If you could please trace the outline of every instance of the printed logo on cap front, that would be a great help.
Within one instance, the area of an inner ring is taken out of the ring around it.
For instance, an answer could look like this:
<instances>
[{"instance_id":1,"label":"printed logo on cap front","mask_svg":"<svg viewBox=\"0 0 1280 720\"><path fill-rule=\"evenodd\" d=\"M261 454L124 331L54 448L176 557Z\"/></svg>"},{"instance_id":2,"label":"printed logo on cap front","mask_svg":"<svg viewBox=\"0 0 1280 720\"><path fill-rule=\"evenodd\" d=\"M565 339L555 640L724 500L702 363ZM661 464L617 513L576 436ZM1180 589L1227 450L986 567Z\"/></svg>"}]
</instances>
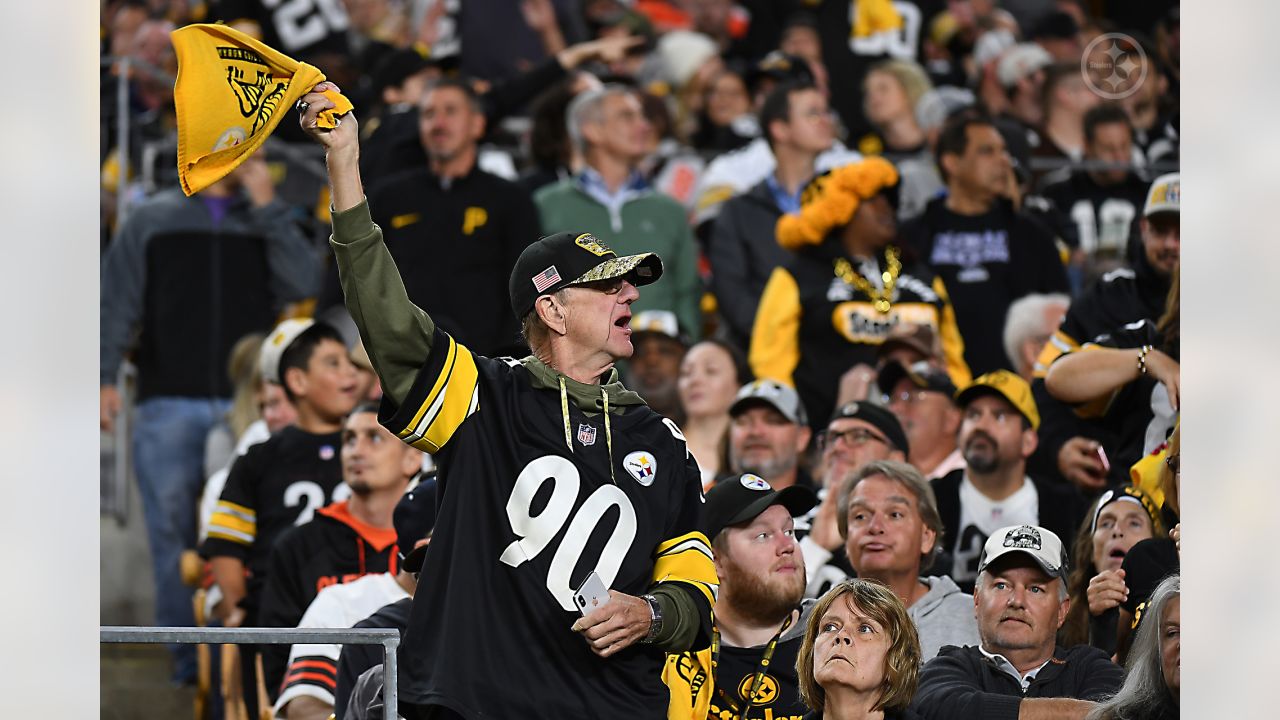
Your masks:
<instances>
[{"instance_id":1,"label":"printed logo on cap front","mask_svg":"<svg viewBox=\"0 0 1280 720\"><path fill-rule=\"evenodd\" d=\"M531 279L537 292L541 293L556 283L561 281L561 277L556 267L552 265Z\"/></svg>"},{"instance_id":2,"label":"printed logo on cap front","mask_svg":"<svg viewBox=\"0 0 1280 720\"><path fill-rule=\"evenodd\" d=\"M1042 549L1042 540L1039 532L1031 526L1023 525L1011 530L1007 533L1003 543L1004 547L1031 549L1039 550Z\"/></svg>"},{"instance_id":3,"label":"printed logo on cap front","mask_svg":"<svg viewBox=\"0 0 1280 720\"><path fill-rule=\"evenodd\" d=\"M757 491L770 491L772 488L765 480L753 474L744 474L740 479L741 484L747 489Z\"/></svg>"},{"instance_id":4,"label":"printed logo on cap front","mask_svg":"<svg viewBox=\"0 0 1280 720\"><path fill-rule=\"evenodd\" d=\"M623 467L637 482L646 487L650 486L656 477L656 460L651 453L644 451L637 451L629 454L624 458Z\"/></svg>"},{"instance_id":5,"label":"printed logo on cap front","mask_svg":"<svg viewBox=\"0 0 1280 720\"><path fill-rule=\"evenodd\" d=\"M583 233L574 239L575 244L596 255L602 257L608 254L614 254L612 250L601 242L593 235L589 233Z\"/></svg>"}]
</instances>

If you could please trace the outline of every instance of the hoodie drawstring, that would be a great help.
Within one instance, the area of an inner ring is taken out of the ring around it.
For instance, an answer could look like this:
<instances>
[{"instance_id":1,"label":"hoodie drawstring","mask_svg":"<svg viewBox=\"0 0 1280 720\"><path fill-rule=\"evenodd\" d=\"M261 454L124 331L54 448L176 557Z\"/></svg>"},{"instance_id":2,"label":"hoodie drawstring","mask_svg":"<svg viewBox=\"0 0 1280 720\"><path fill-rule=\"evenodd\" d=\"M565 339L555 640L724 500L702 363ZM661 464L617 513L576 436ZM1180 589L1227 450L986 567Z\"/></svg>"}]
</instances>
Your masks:
<instances>
[{"instance_id":1,"label":"hoodie drawstring","mask_svg":"<svg viewBox=\"0 0 1280 720\"><path fill-rule=\"evenodd\" d=\"M558 380L560 390L562 417L564 428L566 445L572 454L576 452L573 446L571 424L569 418L569 413L567 389L564 377L560 376ZM613 462L611 427L611 422L609 410L609 398L607 390L601 386L604 414L604 423L608 450L610 477L612 483L617 485Z\"/></svg>"},{"instance_id":2,"label":"hoodie drawstring","mask_svg":"<svg viewBox=\"0 0 1280 720\"><path fill-rule=\"evenodd\" d=\"M610 475L611 482L616 485L616 478L614 473L612 447L611 428L609 406L609 399L607 391L602 387L603 404L604 412L604 422L608 452Z\"/></svg>"}]
</instances>

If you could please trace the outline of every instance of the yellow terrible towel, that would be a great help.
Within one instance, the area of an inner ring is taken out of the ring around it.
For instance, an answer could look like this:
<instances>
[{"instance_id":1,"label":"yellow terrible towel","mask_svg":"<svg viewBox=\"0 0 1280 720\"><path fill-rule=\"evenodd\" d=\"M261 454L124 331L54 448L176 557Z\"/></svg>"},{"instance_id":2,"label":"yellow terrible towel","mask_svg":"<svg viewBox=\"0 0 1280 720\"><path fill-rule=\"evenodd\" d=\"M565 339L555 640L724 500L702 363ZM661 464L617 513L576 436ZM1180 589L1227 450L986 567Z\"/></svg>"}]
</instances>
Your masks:
<instances>
[{"instance_id":1,"label":"yellow terrible towel","mask_svg":"<svg viewBox=\"0 0 1280 720\"><path fill-rule=\"evenodd\" d=\"M178 129L178 169L182 188L189 197L224 177L258 149L297 100L326 78L320 70L309 64L298 62L243 33L223 25L194 24L172 32L179 68L174 92ZM336 127L338 117L354 107L345 97L331 90L324 93L337 107L320 113L318 125L326 129Z\"/></svg>"}]
</instances>

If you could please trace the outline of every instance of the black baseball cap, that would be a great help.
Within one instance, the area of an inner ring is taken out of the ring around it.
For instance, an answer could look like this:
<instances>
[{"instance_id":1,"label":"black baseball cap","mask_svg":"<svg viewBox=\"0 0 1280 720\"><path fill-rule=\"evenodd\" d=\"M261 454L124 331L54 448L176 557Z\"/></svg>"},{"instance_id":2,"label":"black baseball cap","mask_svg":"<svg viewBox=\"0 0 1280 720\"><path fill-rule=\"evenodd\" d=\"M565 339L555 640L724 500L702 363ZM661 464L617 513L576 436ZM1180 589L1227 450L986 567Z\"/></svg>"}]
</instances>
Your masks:
<instances>
[{"instance_id":1,"label":"black baseball cap","mask_svg":"<svg viewBox=\"0 0 1280 720\"><path fill-rule=\"evenodd\" d=\"M776 491L762 478L749 472L740 476L725 478L706 493L702 527L708 539L712 540L727 527L752 520L773 505L783 505L792 517L802 516L818 504L818 497L809 487L797 485Z\"/></svg>"},{"instance_id":2,"label":"black baseball cap","mask_svg":"<svg viewBox=\"0 0 1280 720\"><path fill-rule=\"evenodd\" d=\"M376 62L370 74L373 89L379 93L387 87L399 87L409 78L428 68L435 67L446 73L458 67L459 56L455 54L451 55L435 56L425 52L425 48L409 47L388 51Z\"/></svg>"},{"instance_id":3,"label":"black baseball cap","mask_svg":"<svg viewBox=\"0 0 1280 720\"><path fill-rule=\"evenodd\" d=\"M543 237L526 247L517 260L509 280L509 291L511 306L517 320L522 320L532 309L537 298L572 285L621 277L625 277L638 287L657 281L663 272L662 261L656 253L643 253L620 257L591 233L562 232Z\"/></svg>"},{"instance_id":4,"label":"black baseball cap","mask_svg":"<svg viewBox=\"0 0 1280 720\"><path fill-rule=\"evenodd\" d=\"M871 425L883 433L894 447L899 450L905 455L909 455L909 444L904 431L899 421L893 413L885 408L870 402L850 402L838 407L833 414L829 423L842 418L849 418L861 420Z\"/></svg>"},{"instance_id":5,"label":"black baseball cap","mask_svg":"<svg viewBox=\"0 0 1280 720\"><path fill-rule=\"evenodd\" d=\"M417 542L428 535L433 529L437 513L437 483L435 475L430 475L419 482L415 487L404 494L393 510L393 526L397 535L398 559L402 569L409 572L420 572L428 546L414 547Z\"/></svg>"},{"instance_id":6,"label":"black baseball cap","mask_svg":"<svg viewBox=\"0 0 1280 720\"><path fill-rule=\"evenodd\" d=\"M783 53L777 49L768 54L753 66L747 73L747 84L753 94L762 80L769 79L781 83L793 82L802 83L814 83L815 79L807 61L800 57Z\"/></svg>"},{"instance_id":7,"label":"black baseball cap","mask_svg":"<svg viewBox=\"0 0 1280 720\"><path fill-rule=\"evenodd\" d=\"M924 360L905 366L899 362L893 361L885 365L878 374L877 383L882 393L888 395L901 380L905 378L920 389L933 391L945 394L951 400L958 391L947 373Z\"/></svg>"}]
</instances>

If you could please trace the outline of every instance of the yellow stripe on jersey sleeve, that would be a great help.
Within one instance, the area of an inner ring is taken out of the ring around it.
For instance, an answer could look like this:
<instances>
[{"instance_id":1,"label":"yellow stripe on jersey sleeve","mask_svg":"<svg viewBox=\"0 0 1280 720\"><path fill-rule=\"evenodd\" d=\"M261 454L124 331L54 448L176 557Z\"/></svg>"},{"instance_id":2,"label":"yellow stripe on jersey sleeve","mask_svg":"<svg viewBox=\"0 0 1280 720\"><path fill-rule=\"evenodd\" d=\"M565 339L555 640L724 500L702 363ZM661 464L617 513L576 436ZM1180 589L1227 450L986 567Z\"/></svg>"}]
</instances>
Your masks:
<instances>
[{"instance_id":1,"label":"yellow stripe on jersey sleeve","mask_svg":"<svg viewBox=\"0 0 1280 720\"><path fill-rule=\"evenodd\" d=\"M401 439L419 449L433 453L439 451L451 438L456 430L469 415L475 411L478 399L478 372L474 357L470 351L450 337L443 368L435 383L407 426L397 433Z\"/></svg>"},{"instance_id":2,"label":"yellow stripe on jersey sleeve","mask_svg":"<svg viewBox=\"0 0 1280 720\"><path fill-rule=\"evenodd\" d=\"M250 545L254 542L256 535L256 514L254 510L238 504L223 500L219 500L210 519L207 536L216 537L240 544Z\"/></svg>"},{"instance_id":3,"label":"yellow stripe on jersey sleeve","mask_svg":"<svg viewBox=\"0 0 1280 720\"><path fill-rule=\"evenodd\" d=\"M1034 367L1034 376L1042 380L1047 373L1049 367L1060 355L1078 350L1081 345L1073 338L1059 328L1041 350Z\"/></svg>"},{"instance_id":4,"label":"yellow stripe on jersey sleeve","mask_svg":"<svg viewBox=\"0 0 1280 720\"><path fill-rule=\"evenodd\" d=\"M749 365L757 378L771 379L794 387L793 374L800 361L799 335L802 311L798 285L794 277L784 268L778 267L773 270L762 294L754 323L748 357Z\"/></svg>"},{"instance_id":5,"label":"yellow stripe on jersey sleeve","mask_svg":"<svg viewBox=\"0 0 1280 720\"><path fill-rule=\"evenodd\" d=\"M695 531L663 542L656 549L653 582L685 582L695 587L714 605L718 589L718 579L709 542L703 533Z\"/></svg>"}]
</instances>

